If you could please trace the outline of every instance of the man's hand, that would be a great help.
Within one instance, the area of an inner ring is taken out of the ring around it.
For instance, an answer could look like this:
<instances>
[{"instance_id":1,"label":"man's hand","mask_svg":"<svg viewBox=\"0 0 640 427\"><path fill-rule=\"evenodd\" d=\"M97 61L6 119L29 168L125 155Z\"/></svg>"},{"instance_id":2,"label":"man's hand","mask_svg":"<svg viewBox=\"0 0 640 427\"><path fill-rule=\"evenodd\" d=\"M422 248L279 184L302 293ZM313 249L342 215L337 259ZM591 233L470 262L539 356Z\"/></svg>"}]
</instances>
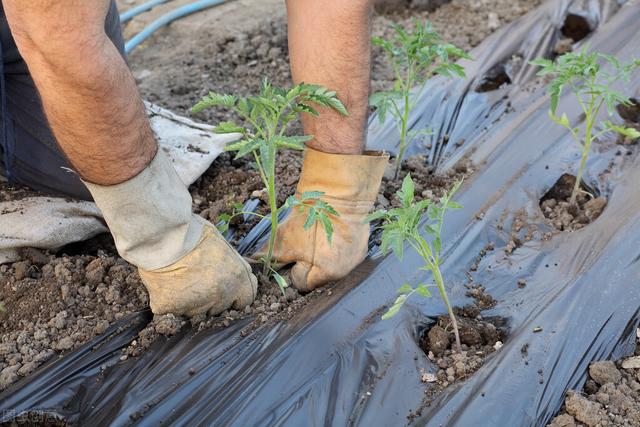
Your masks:
<instances>
[{"instance_id":1,"label":"man's hand","mask_svg":"<svg viewBox=\"0 0 640 427\"><path fill-rule=\"evenodd\" d=\"M228 308L242 309L253 301L257 292L257 282L248 264L224 239L213 225L191 212L191 196L163 151L159 150L152 162L137 176L120 184L109 186L85 183L102 211L121 256L138 267L141 278L149 292L151 308L155 314L170 313L192 315L203 313L218 314Z\"/></svg>"},{"instance_id":2,"label":"man's hand","mask_svg":"<svg viewBox=\"0 0 640 427\"><path fill-rule=\"evenodd\" d=\"M169 313L191 315L206 313L216 315L231 307L239 311L252 303L257 293L257 280L251 271L249 264L229 245L212 224L206 223L201 238L196 247L174 263L166 267L153 270L139 269L139 274L149 293L150 307L155 314Z\"/></svg>"},{"instance_id":3,"label":"man's hand","mask_svg":"<svg viewBox=\"0 0 640 427\"><path fill-rule=\"evenodd\" d=\"M304 231L305 214L295 210L279 229L274 258L281 264L296 263L291 272L294 286L303 291L308 291L327 282L347 275L366 255L370 226L364 222L376 198L388 157L362 155L367 118L370 75L370 20L372 0L341 0L309 1L287 0L290 57L294 83L304 82L323 85L336 91L350 115L345 117L327 109L320 109L319 117L303 116L304 134L313 135L314 139L307 143L308 147L297 192L320 191L326 193L322 198L338 211L339 216L331 218L334 226L333 244L329 244L321 225L316 225Z\"/></svg>"},{"instance_id":4,"label":"man's hand","mask_svg":"<svg viewBox=\"0 0 640 427\"><path fill-rule=\"evenodd\" d=\"M368 155L350 155L328 154L309 149L306 152L301 177L297 189L298 194L308 191L321 191L326 193L320 198L327 202L338 212L339 216L330 216L334 229L332 243L328 242L325 230L317 223L307 230L303 229L308 213L295 208L279 229L274 254L275 261L281 265L295 263L291 273L293 284L300 291L309 291L330 281L339 279L345 276L364 259L367 253L370 227L366 220L377 197L382 177L388 161L388 156L372 153ZM265 249L255 255L257 259L264 255Z\"/></svg>"}]
</instances>

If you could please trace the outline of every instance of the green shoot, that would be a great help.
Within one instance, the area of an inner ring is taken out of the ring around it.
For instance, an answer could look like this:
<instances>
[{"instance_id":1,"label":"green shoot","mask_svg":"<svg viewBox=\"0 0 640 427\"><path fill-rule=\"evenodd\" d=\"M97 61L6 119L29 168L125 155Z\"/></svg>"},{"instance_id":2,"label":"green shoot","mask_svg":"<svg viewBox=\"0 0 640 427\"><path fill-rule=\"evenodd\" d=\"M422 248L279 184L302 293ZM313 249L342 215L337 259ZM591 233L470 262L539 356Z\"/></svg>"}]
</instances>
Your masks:
<instances>
[{"instance_id":1,"label":"green shoot","mask_svg":"<svg viewBox=\"0 0 640 427\"><path fill-rule=\"evenodd\" d=\"M402 206L386 211L379 211L372 214L368 217L368 221L382 219L381 252L385 254L391 251L402 261L405 243L409 245L425 260L421 270L431 272L435 285L429 284L420 284L414 289L407 283L397 290L399 295L392 306L381 318L386 319L390 318L396 314L411 295L416 294L426 297L432 296L428 288L437 287L446 306L453 328L456 340L457 352L461 349L457 321L449 300L440 268L442 261L441 255L442 245L441 236L446 209L459 209L463 207L451 199L461 186L462 181L456 183L450 191L440 198L437 204L427 199L416 202L414 195L414 182L408 174L403 181L401 189L396 194ZM421 234L422 229L431 238L428 240ZM421 222L426 212L426 223L421 227Z\"/></svg>"},{"instance_id":2,"label":"green shoot","mask_svg":"<svg viewBox=\"0 0 640 427\"><path fill-rule=\"evenodd\" d=\"M257 96L239 97L211 92L192 108L193 113L212 107L223 107L237 114L243 120L242 125L231 121L220 123L213 131L220 134L237 133L242 134L242 139L227 146L225 151L236 151L236 159L249 155L253 156L261 178L267 190L270 211L271 231L266 255L263 260L263 271L266 276L273 272L273 256L278 227L278 214L285 206L278 208L277 203L275 166L277 153L281 149L304 150L305 143L314 138L310 135L300 136L285 136L288 125L294 121L304 112L318 117L319 113L312 104L332 109L345 116L349 114L334 92L321 86L301 83L288 90L274 87L265 79L262 84L260 92ZM319 198L324 193L312 192L314 194L303 194L298 201L290 200L287 205L308 208L310 219L305 223L305 227L309 227L317 222L323 226L330 242L333 231L329 215L337 216L337 212ZM243 214L252 214L247 212L235 212L223 219L226 224L235 216ZM274 276L280 285L279 275Z\"/></svg>"},{"instance_id":3,"label":"green shoot","mask_svg":"<svg viewBox=\"0 0 640 427\"><path fill-rule=\"evenodd\" d=\"M434 31L430 23L415 20L413 31L409 32L398 25L394 25L395 36L390 40L374 37L372 40L373 44L382 47L395 73L395 81L393 90L379 92L372 95L369 102L371 106L376 108L380 122L384 122L389 111L396 120L396 124L400 137L399 151L395 161L395 177L397 178L406 149L415 140L428 132L424 130L414 132L409 130L409 119L410 113L415 107L428 79L436 74L451 78L456 77L465 77L465 72L463 67L454 62L460 58L471 59L463 50L443 42L440 35ZM412 92L417 86L417 91L412 97Z\"/></svg>"},{"instance_id":4,"label":"green shoot","mask_svg":"<svg viewBox=\"0 0 640 427\"><path fill-rule=\"evenodd\" d=\"M607 132L615 132L634 139L640 137L640 133L636 129L613 125L610 121L598 122L598 116L604 106L609 117L613 115L617 104L630 105L629 99L620 92L613 90L612 85L619 81L628 81L631 74L636 68L640 67L640 60L634 60L624 65L613 56L595 52L589 54L585 48L578 52L570 52L558 57L555 62L545 59L536 59L530 63L543 68L537 74L541 76L550 75L554 77L548 88L551 98L549 116L551 120L569 130L573 138L582 148L582 155L576 177L576 181L570 199L570 204L575 204L577 195L580 191L580 187L584 171L589 154L592 142ZM575 95L585 117L583 128L572 126L566 113L558 114L557 110L560 97L566 87ZM604 70L607 64L611 71Z\"/></svg>"}]
</instances>

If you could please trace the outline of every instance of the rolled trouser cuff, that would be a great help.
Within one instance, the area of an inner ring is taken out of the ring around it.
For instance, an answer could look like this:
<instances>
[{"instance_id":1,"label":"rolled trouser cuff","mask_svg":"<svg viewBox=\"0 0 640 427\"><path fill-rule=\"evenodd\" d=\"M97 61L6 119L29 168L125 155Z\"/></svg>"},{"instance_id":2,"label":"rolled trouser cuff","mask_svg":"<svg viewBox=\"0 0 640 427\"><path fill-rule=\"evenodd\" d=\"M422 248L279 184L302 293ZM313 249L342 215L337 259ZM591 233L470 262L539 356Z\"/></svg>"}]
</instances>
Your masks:
<instances>
[{"instance_id":1,"label":"rolled trouser cuff","mask_svg":"<svg viewBox=\"0 0 640 427\"><path fill-rule=\"evenodd\" d=\"M144 170L134 177L117 185L104 186L84 181L101 211L112 234L119 253L125 260L147 271L165 267L173 263L192 250L198 243L204 230L204 220L192 213L192 200L187 188L181 180L165 153L159 148L154 158Z\"/></svg>"}]
</instances>

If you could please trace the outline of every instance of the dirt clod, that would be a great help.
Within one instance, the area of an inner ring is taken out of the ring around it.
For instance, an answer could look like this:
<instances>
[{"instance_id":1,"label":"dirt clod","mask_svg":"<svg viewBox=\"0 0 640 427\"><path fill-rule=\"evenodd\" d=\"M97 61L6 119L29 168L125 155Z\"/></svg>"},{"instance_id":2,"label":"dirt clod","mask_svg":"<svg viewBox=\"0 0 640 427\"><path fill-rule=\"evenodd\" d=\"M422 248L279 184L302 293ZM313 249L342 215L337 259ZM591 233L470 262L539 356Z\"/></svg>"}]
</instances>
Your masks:
<instances>
[{"instance_id":1,"label":"dirt clod","mask_svg":"<svg viewBox=\"0 0 640 427\"><path fill-rule=\"evenodd\" d=\"M568 174L563 174L553 187L549 190L541 200L540 207L546 219L548 224L560 231L576 231L584 227L594 221L601 215L607 204L607 198L600 196L591 197L587 194L587 190L583 187L584 191L577 194L575 203L570 203L571 194L576 180L575 176Z\"/></svg>"},{"instance_id":2,"label":"dirt clod","mask_svg":"<svg viewBox=\"0 0 640 427\"><path fill-rule=\"evenodd\" d=\"M594 381L600 385L603 385L607 383L616 383L620 381L621 377L621 373L616 367L614 363L610 361L593 362L589 368L589 373L591 377Z\"/></svg>"},{"instance_id":3,"label":"dirt clod","mask_svg":"<svg viewBox=\"0 0 640 427\"><path fill-rule=\"evenodd\" d=\"M636 362L640 357L640 346L637 341L635 355L616 362L610 361L603 361L593 362L589 368L589 377L582 392L568 391L563 409L549 425L553 427L570 426L615 427L623 426L628 427L640 425L640 364Z\"/></svg>"}]
</instances>

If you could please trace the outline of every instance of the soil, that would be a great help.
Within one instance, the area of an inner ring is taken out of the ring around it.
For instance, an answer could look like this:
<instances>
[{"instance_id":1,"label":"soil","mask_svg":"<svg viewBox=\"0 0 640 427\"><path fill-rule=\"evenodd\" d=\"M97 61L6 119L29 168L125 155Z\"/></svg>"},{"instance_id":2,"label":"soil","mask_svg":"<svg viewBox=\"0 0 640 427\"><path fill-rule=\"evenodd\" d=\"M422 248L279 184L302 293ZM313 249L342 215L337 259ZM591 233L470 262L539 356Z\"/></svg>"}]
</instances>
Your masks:
<instances>
[{"instance_id":1,"label":"soil","mask_svg":"<svg viewBox=\"0 0 640 427\"><path fill-rule=\"evenodd\" d=\"M46 360L73 350L105 331L113 322L148 306L148 296L134 267L118 257L109 236L101 236L87 243L72 245L54 254L27 250L24 259L16 263L0 266L0 300L5 308L0 314L0 390L32 372ZM226 23L208 21L211 16L206 13L196 15L161 31L130 56L130 64L144 98L181 114L187 114L190 107L209 90L246 95L257 89L262 76L266 76L277 85L286 86L290 82L285 20L282 12L264 13L252 10L252 0L238 0L246 14L253 14L253 18L231 15ZM469 50L498 27L513 20L539 4L541 0L482 0L472 1L454 0L433 11L404 12L374 16L374 33L378 36L388 31L391 22L406 24L414 17L430 19L443 38ZM276 285L262 283L256 302L242 313L231 310L218 317L186 319L170 315L157 317L124 352L123 357L138 354L159 336L172 335L189 323L198 328L226 324L239 317L257 315L255 325L287 317L312 300L331 293L330 286L302 296L290 288L283 297ZM250 196L261 198L261 183L250 163L244 160L235 161L224 154L190 189L194 200L194 210L205 218L213 220L233 203L245 201ZM407 160L403 175L411 171L419 197L437 197L456 180L473 172L467 161L441 176L428 167L424 158L416 157ZM288 153L278 160L280 202L293 193L301 162L300 154ZM374 53L373 90L388 88L392 77L379 55ZM399 185L385 178L376 208L385 208L396 203L393 195ZM0 200L14 200L35 194L29 190L10 186L0 181ZM211 110L194 117L199 120L215 123L228 117L228 113ZM256 10L265 7L283 7L279 1L256 2ZM141 2L137 0L118 1L123 10ZM132 28L140 29L140 22L135 19L125 31L130 36Z\"/></svg>"},{"instance_id":2,"label":"soil","mask_svg":"<svg viewBox=\"0 0 640 427\"><path fill-rule=\"evenodd\" d=\"M482 317L482 311L494 306L496 302L485 290L483 286L475 284L468 286L467 296L474 298L474 302L461 308L457 307L453 309L458 323L461 346L460 353L455 348L455 336L453 332L449 316L445 315L438 317L435 324L425 331L420 341L420 346L427 355L428 359L435 364L436 368L435 372L421 372L421 381L430 385L425 391L425 398L420 408L408 416L410 420L421 415L422 410L429 405L435 396L451 385L467 378L475 372L484 364L487 357L501 348L507 336L508 332L505 319L497 317Z\"/></svg>"},{"instance_id":3,"label":"soil","mask_svg":"<svg viewBox=\"0 0 640 427\"><path fill-rule=\"evenodd\" d=\"M53 356L73 350L106 330L114 322L132 313L148 306L148 296L135 268L117 257L104 255L54 256L32 251L27 259L8 265L0 266L0 299L4 305L4 310L0 312L0 391L18 379L34 371L39 365Z\"/></svg>"},{"instance_id":4,"label":"soil","mask_svg":"<svg viewBox=\"0 0 640 427\"><path fill-rule=\"evenodd\" d=\"M570 199L576 180L575 176L568 174L563 174L556 183L545 195L541 200L540 207L549 225L560 231L576 231L584 227L594 221L601 215L607 204L607 198L596 195L594 191L589 189L584 185L581 186L583 191L577 194L575 203L570 203Z\"/></svg>"},{"instance_id":5,"label":"soil","mask_svg":"<svg viewBox=\"0 0 640 427\"><path fill-rule=\"evenodd\" d=\"M636 426L640 425L640 342L637 342L634 356L613 362L609 361L601 361L592 363L589 368L589 378L581 392L569 391L562 409L548 426L553 427L565 427L586 426L591 427Z\"/></svg>"}]
</instances>

